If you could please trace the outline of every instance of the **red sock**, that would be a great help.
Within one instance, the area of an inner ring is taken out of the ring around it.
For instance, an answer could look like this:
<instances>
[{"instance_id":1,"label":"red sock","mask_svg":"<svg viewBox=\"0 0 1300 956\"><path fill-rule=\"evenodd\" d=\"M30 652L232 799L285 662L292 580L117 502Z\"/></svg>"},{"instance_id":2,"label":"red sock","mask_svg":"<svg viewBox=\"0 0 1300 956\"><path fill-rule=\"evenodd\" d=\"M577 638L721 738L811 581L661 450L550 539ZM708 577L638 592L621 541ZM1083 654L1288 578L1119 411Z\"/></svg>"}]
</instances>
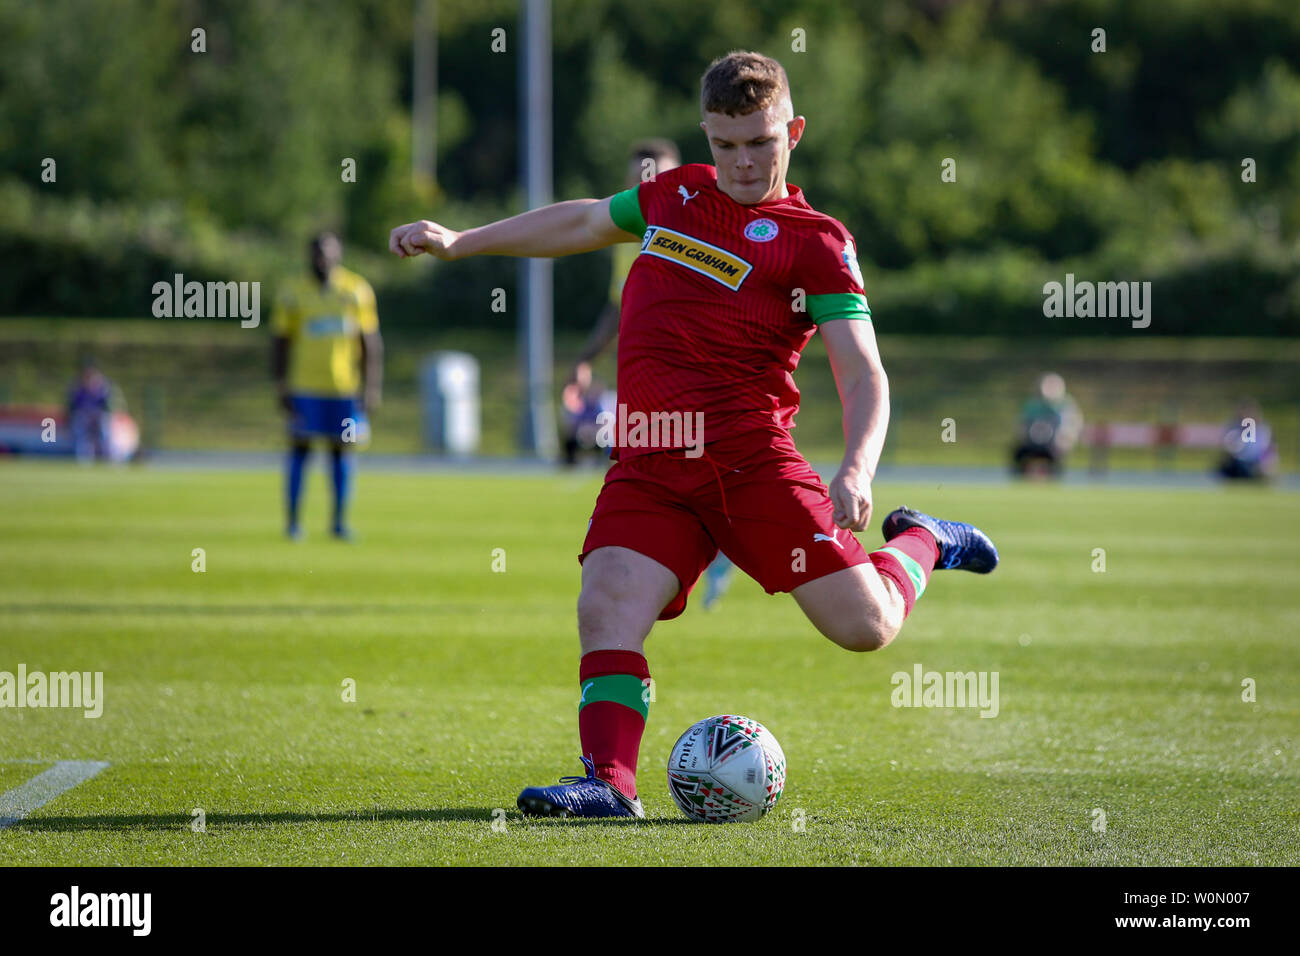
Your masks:
<instances>
[{"instance_id":1,"label":"red sock","mask_svg":"<svg viewBox=\"0 0 1300 956\"><path fill-rule=\"evenodd\" d=\"M939 549L932 534L923 528L913 527L886 542L885 548L870 553L869 558L879 574L895 583L904 597L905 616L910 613L916 601L924 591L930 575L939 557Z\"/></svg>"},{"instance_id":2,"label":"red sock","mask_svg":"<svg viewBox=\"0 0 1300 956\"><path fill-rule=\"evenodd\" d=\"M634 651L600 650L583 655L580 664L580 684L583 692L579 705L579 727L583 753L594 761L596 776L611 783L630 799L636 796L635 776L639 747L648 713L649 670L644 656Z\"/></svg>"}]
</instances>

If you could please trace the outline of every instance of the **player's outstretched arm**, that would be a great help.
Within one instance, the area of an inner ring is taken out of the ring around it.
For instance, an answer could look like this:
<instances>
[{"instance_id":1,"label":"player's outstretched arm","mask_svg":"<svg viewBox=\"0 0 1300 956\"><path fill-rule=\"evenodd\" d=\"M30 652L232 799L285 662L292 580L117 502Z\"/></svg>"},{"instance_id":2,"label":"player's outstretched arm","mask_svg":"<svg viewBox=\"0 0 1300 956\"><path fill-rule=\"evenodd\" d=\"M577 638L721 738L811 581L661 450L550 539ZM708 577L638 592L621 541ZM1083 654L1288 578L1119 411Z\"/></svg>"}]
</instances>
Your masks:
<instances>
[{"instance_id":1,"label":"player's outstretched arm","mask_svg":"<svg viewBox=\"0 0 1300 956\"><path fill-rule=\"evenodd\" d=\"M395 228L390 235L390 250L401 258L426 253L445 260L453 260L475 255L502 255L522 257L556 257L591 251L617 243L641 239L617 227L610 217L610 198L573 200L557 203L466 231L457 231L427 220L406 224Z\"/></svg>"}]
</instances>

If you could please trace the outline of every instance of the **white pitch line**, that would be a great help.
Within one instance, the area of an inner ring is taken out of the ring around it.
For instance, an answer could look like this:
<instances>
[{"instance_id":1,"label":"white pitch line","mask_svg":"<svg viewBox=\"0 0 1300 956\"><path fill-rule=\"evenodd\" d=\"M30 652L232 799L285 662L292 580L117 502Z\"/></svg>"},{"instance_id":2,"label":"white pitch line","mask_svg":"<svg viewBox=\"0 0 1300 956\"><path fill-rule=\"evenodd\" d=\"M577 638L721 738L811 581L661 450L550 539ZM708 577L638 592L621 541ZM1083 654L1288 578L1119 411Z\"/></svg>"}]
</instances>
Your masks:
<instances>
[{"instance_id":1,"label":"white pitch line","mask_svg":"<svg viewBox=\"0 0 1300 956\"><path fill-rule=\"evenodd\" d=\"M19 786L0 794L0 830L20 821L30 813L48 803L79 784L93 777L109 766L109 762L91 761L59 761L54 766Z\"/></svg>"}]
</instances>

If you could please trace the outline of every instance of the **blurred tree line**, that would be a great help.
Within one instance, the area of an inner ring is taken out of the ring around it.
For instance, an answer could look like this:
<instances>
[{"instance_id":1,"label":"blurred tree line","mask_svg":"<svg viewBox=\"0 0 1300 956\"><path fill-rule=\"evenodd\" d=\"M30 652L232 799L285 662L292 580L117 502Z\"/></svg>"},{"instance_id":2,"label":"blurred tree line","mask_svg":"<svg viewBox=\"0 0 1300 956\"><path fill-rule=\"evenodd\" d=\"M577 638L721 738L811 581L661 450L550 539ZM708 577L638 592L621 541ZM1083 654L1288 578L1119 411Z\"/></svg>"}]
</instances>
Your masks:
<instances>
[{"instance_id":1,"label":"blurred tree line","mask_svg":"<svg viewBox=\"0 0 1300 956\"><path fill-rule=\"evenodd\" d=\"M673 137L688 161L710 161L698 120L698 79L712 58L734 47L760 49L784 62L808 130L789 173L816 207L843 220L855 235L881 331L1046 334L1131 334L1123 319L1045 319L1042 286L1073 272L1080 280L1153 282L1153 333L1280 335L1300 332L1300 9L1295 0L1076 0L1072 2L755 0L636 2L625 0L553 0L556 199L606 195L621 187L628 143L651 134ZM437 183L416 184L411 174L411 27L415 0L122 0L0 0L0 314L148 315L153 283L180 271L189 279L275 282L304 265L307 235L325 227L344 235L348 260L377 285L384 322L513 327L514 315L491 312L491 288L515 289L515 262L497 258L446 264L400 262L386 255L387 232L394 224L425 216L458 228L522 210L517 181L518 6L515 0L439 0L438 13ZM574 329L588 325L604 300L607 252L557 263L556 323ZM492 51L492 30L506 30L506 51ZM355 183L340 175L346 159L356 160ZM205 53L191 50L197 28L204 30ZM940 177L949 158L956 182Z\"/></svg>"}]
</instances>

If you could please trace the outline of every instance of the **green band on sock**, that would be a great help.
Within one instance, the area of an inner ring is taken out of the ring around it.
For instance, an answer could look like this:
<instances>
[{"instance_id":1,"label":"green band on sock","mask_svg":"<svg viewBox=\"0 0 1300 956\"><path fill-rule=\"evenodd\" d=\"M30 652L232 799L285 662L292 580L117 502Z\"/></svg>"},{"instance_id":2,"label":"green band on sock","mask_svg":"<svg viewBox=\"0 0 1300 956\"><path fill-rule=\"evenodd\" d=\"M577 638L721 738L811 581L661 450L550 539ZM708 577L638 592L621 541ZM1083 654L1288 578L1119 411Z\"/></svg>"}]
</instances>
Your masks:
<instances>
[{"instance_id":1,"label":"green band on sock","mask_svg":"<svg viewBox=\"0 0 1300 956\"><path fill-rule=\"evenodd\" d=\"M626 674L616 674L587 679L582 685L582 694L579 705L579 712L587 705L599 701L609 701L623 705L640 713L643 718L648 717L650 690L648 682L644 683L637 676Z\"/></svg>"},{"instance_id":2,"label":"green band on sock","mask_svg":"<svg viewBox=\"0 0 1300 956\"><path fill-rule=\"evenodd\" d=\"M917 599L921 596L926 586L926 576L920 565L915 559L898 549L887 546L874 553L887 553L897 559L913 583Z\"/></svg>"}]
</instances>

